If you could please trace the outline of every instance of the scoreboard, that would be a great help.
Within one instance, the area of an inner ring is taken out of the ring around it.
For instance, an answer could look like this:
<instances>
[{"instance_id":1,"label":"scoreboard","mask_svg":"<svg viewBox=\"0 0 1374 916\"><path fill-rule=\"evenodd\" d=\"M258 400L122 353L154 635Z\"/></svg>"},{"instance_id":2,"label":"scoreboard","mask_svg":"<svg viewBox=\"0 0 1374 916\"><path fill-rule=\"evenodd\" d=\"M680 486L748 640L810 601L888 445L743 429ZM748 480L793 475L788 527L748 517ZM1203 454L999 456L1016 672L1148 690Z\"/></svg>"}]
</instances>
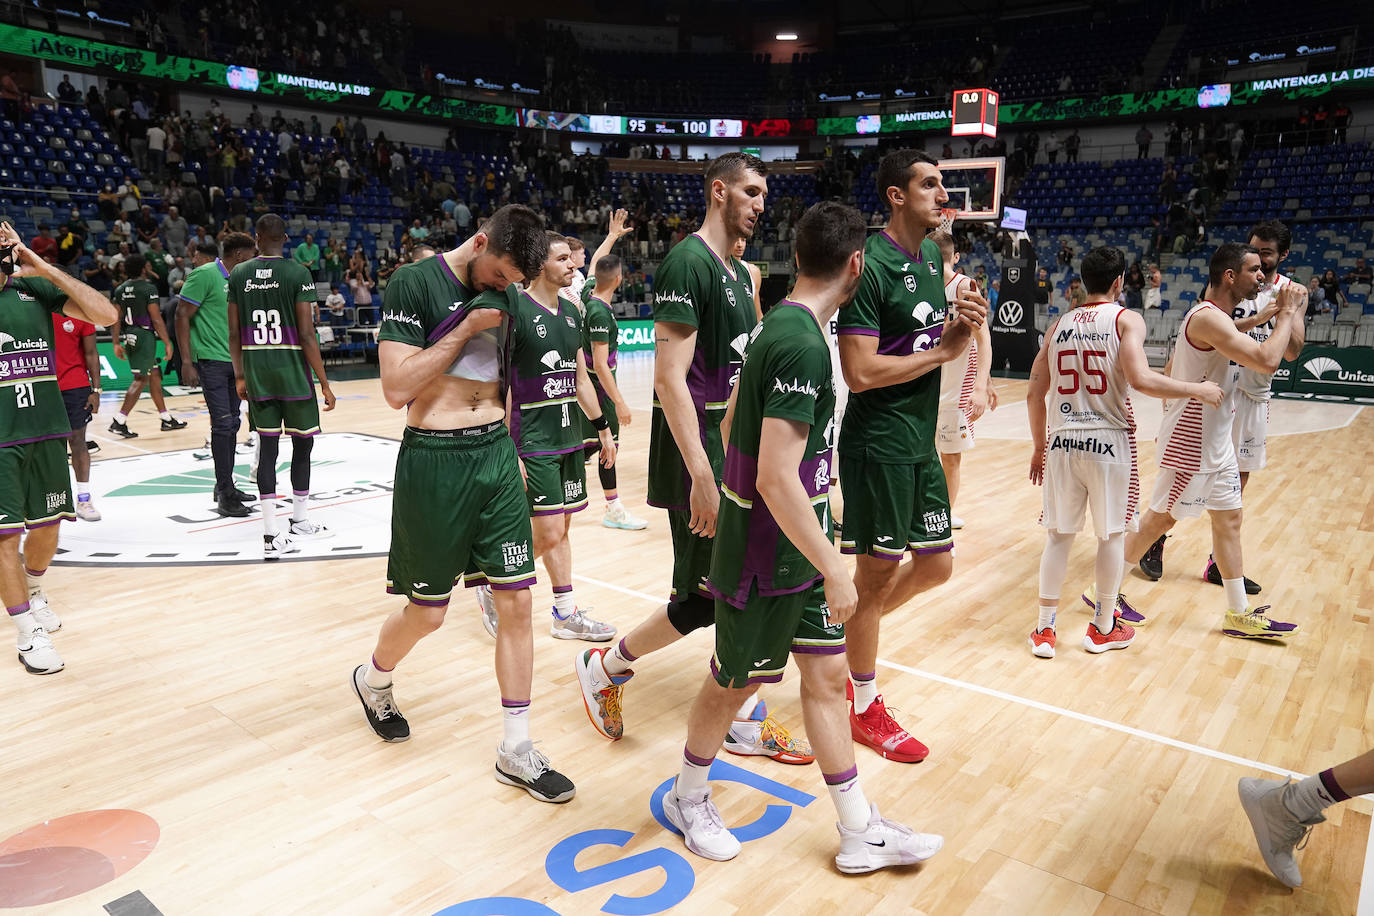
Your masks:
<instances>
[{"instance_id":1,"label":"scoreboard","mask_svg":"<svg viewBox=\"0 0 1374 916\"><path fill-rule=\"evenodd\" d=\"M953 95L951 136L979 136L996 137L999 94L987 88L956 90Z\"/></svg>"}]
</instances>

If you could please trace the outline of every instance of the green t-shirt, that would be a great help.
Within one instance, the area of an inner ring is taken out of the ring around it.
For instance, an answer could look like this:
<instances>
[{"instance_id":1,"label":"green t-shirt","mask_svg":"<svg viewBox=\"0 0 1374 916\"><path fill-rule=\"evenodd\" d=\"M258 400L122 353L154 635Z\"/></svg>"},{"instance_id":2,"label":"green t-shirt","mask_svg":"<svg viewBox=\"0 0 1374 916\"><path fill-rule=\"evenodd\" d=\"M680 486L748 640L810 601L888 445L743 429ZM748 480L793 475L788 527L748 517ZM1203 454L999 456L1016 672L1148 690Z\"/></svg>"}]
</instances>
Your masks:
<instances>
[{"instance_id":1,"label":"green t-shirt","mask_svg":"<svg viewBox=\"0 0 1374 916\"><path fill-rule=\"evenodd\" d=\"M142 279L132 279L120 284L114 291L111 298L113 302L120 310L120 322L126 330L133 327L152 328L152 321L149 308L160 308L160 299L157 288L152 281Z\"/></svg>"},{"instance_id":2,"label":"green t-shirt","mask_svg":"<svg viewBox=\"0 0 1374 916\"><path fill-rule=\"evenodd\" d=\"M785 299L767 313L750 341L738 384L735 409L726 454L709 584L712 594L738 608L744 608L752 587L762 596L796 593L814 584L821 577L815 567L783 533L757 489L759 449L764 418L771 417L801 422L809 428L806 448L797 472L814 508L820 526L829 534L828 494L833 456L835 398L829 345L813 314L805 307Z\"/></svg>"},{"instance_id":3,"label":"green t-shirt","mask_svg":"<svg viewBox=\"0 0 1374 916\"><path fill-rule=\"evenodd\" d=\"M583 347L586 364L600 396L605 397L597 378L592 343L603 343L608 345L607 363L613 377L617 366L618 340L618 322L608 303L593 296L588 296L584 301L586 310L583 320Z\"/></svg>"},{"instance_id":4,"label":"green t-shirt","mask_svg":"<svg viewBox=\"0 0 1374 916\"><path fill-rule=\"evenodd\" d=\"M885 231L869 237L865 246L865 266L854 302L838 314L838 335L855 334L877 337L879 355L902 356L936 347L942 334L946 311L941 255L938 246L927 238L915 256L901 248ZM908 382L850 394L839 439L840 455L877 463L916 463L936 460L934 439L942 374L938 368Z\"/></svg>"},{"instance_id":5,"label":"green t-shirt","mask_svg":"<svg viewBox=\"0 0 1374 916\"><path fill-rule=\"evenodd\" d=\"M301 348L302 335L315 333L312 325L302 327L297 324L296 303L314 303L318 297L313 279L300 264L278 256L258 256L236 266L230 275L227 296L230 308L236 308L239 322L243 372L250 400L302 400L315 398L313 376Z\"/></svg>"},{"instance_id":6,"label":"green t-shirt","mask_svg":"<svg viewBox=\"0 0 1374 916\"><path fill-rule=\"evenodd\" d=\"M67 436L71 430L58 381L52 314L60 314L67 301L67 295L48 280L36 277L17 277L0 274L0 447ZM7 526L17 520L5 520Z\"/></svg>"},{"instance_id":7,"label":"green t-shirt","mask_svg":"<svg viewBox=\"0 0 1374 916\"><path fill-rule=\"evenodd\" d=\"M317 269L319 265L320 250L318 245L313 243L302 243L293 249L292 256L294 260L311 270Z\"/></svg>"},{"instance_id":8,"label":"green t-shirt","mask_svg":"<svg viewBox=\"0 0 1374 916\"><path fill-rule=\"evenodd\" d=\"M227 296L229 273L218 257L214 262L204 264L192 270L183 284L178 298L198 307L190 316L189 336L193 360L212 360L228 362L231 358L228 346Z\"/></svg>"},{"instance_id":9,"label":"green t-shirt","mask_svg":"<svg viewBox=\"0 0 1374 916\"><path fill-rule=\"evenodd\" d=\"M516 313L509 323L510 330L507 340L507 361L512 409L510 420L511 433L521 456L565 454L583 448L582 413L577 400L577 355L582 339L582 322L576 306L561 296L556 297L556 306L552 311L536 301L526 292L516 298ZM498 294L485 293L474 300L473 307L483 307L483 303Z\"/></svg>"},{"instance_id":10,"label":"green t-shirt","mask_svg":"<svg viewBox=\"0 0 1374 916\"><path fill-rule=\"evenodd\" d=\"M751 278L743 262L732 257L726 265L695 232L673 248L660 265L654 283L653 320L687 325L697 330L694 356L687 375L687 385L695 405L701 439L718 481L724 457L719 428L738 373L749 334L756 322ZM691 480L656 394L651 419L647 502L659 508L682 510L689 509Z\"/></svg>"}]
</instances>

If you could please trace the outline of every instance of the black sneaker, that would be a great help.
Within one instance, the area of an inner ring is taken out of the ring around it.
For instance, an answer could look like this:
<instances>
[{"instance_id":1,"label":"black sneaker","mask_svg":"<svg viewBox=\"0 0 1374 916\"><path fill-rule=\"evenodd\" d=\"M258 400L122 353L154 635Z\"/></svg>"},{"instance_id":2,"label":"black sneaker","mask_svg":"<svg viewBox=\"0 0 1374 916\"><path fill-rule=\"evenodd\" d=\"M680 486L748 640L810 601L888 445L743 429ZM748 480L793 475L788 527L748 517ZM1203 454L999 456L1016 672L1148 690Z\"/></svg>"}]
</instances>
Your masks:
<instances>
[{"instance_id":1,"label":"black sneaker","mask_svg":"<svg viewBox=\"0 0 1374 916\"><path fill-rule=\"evenodd\" d=\"M391 687L376 691L365 683L365 665L359 665L353 673L352 685L355 692L363 706L368 723L376 734L387 742L398 742L407 740L410 736L409 725L395 703Z\"/></svg>"},{"instance_id":2,"label":"black sneaker","mask_svg":"<svg viewBox=\"0 0 1374 916\"><path fill-rule=\"evenodd\" d=\"M252 513L239 501L231 497L225 498L221 497L217 502L217 510L221 516L240 518L247 517Z\"/></svg>"},{"instance_id":3,"label":"black sneaker","mask_svg":"<svg viewBox=\"0 0 1374 916\"><path fill-rule=\"evenodd\" d=\"M94 440L87 440L86 444L87 446L88 452L97 452L100 450L100 446L98 442Z\"/></svg>"},{"instance_id":4,"label":"black sneaker","mask_svg":"<svg viewBox=\"0 0 1374 916\"><path fill-rule=\"evenodd\" d=\"M535 799L546 802L559 804L569 802L575 796L575 788L572 782L552 768L548 759L542 752L534 749L532 742L526 740L509 752L499 747L495 775L498 782L526 790Z\"/></svg>"},{"instance_id":5,"label":"black sneaker","mask_svg":"<svg viewBox=\"0 0 1374 916\"><path fill-rule=\"evenodd\" d=\"M127 424L116 420L112 420L110 425L107 430L127 439L136 438L139 434L128 429Z\"/></svg>"},{"instance_id":6,"label":"black sneaker","mask_svg":"<svg viewBox=\"0 0 1374 916\"><path fill-rule=\"evenodd\" d=\"M1153 581L1159 580L1163 573L1163 565L1162 558L1165 541L1169 535L1165 534L1155 541L1140 560L1138 565L1140 570L1145 577Z\"/></svg>"},{"instance_id":7,"label":"black sneaker","mask_svg":"<svg viewBox=\"0 0 1374 916\"><path fill-rule=\"evenodd\" d=\"M1222 585L1222 577L1212 555L1210 555L1202 577L1205 581L1218 586ZM1245 592L1249 595L1259 594L1262 590L1260 585L1247 577L1244 577L1244 584Z\"/></svg>"},{"instance_id":8,"label":"black sneaker","mask_svg":"<svg viewBox=\"0 0 1374 916\"><path fill-rule=\"evenodd\" d=\"M161 420L161 431L172 431L182 429L188 425L185 421L181 421L173 417Z\"/></svg>"}]
</instances>

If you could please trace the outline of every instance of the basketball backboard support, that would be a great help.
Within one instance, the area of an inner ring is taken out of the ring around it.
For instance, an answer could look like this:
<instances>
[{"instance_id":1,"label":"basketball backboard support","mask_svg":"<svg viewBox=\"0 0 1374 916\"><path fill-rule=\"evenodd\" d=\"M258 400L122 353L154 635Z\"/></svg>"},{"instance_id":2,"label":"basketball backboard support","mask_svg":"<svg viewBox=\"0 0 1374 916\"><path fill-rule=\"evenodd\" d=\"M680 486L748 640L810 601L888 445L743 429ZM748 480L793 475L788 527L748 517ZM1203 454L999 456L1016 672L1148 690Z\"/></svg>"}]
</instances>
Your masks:
<instances>
[{"instance_id":1,"label":"basketball backboard support","mask_svg":"<svg viewBox=\"0 0 1374 916\"><path fill-rule=\"evenodd\" d=\"M944 186L950 196L949 207L959 207L957 220L994 221L1001 217L1001 199L1005 175L1005 157L974 159L945 159L938 162Z\"/></svg>"}]
</instances>

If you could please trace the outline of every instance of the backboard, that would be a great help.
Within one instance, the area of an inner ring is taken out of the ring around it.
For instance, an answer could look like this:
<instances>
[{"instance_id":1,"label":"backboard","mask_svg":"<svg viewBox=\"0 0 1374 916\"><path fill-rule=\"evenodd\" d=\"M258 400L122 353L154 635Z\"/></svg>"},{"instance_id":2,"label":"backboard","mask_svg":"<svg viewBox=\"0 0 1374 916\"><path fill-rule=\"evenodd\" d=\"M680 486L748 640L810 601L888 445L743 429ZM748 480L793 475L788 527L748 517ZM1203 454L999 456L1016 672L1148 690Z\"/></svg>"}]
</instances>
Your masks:
<instances>
[{"instance_id":1,"label":"backboard","mask_svg":"<svg viewBox=\"0 0 1374 916\"><path fill-rule=\"evenodd\" d=\"M938 167L942 173L943 184L950 197L949 207L958 208L957 220L993 221L1001 217L1001 199L1005 174L1005 157L974 159L947 159L938 161Z\"/></svg>"}]
</instances>

